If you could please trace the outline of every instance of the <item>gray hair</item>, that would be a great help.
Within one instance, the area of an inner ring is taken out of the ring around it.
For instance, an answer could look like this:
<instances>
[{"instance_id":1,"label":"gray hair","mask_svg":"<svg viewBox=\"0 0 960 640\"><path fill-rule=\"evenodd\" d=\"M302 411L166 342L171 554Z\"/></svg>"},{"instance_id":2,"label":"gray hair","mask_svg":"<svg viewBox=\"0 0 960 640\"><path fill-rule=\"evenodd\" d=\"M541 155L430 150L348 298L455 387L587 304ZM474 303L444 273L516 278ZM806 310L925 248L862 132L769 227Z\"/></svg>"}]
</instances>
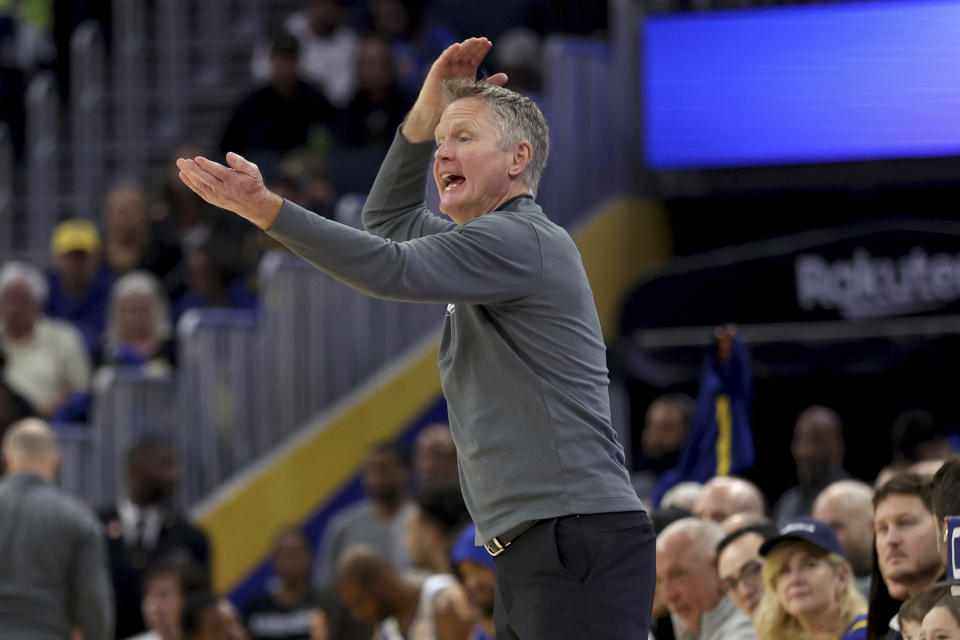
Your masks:
<instances>
[{"instance_id":1,"label":"gray hair","mask_svg":"<svg viewBox=\"0 0 960 640\"><path fill-rule=\"evenodd\" d=\"M658 534L656 543L658 551L662 549L670 538L677 536L681 536L687 539L692 549L697 551L705 558L714 557L716 553L716 547L725 535L721 526L714 521L695 517L686 517L671 523Z\"/></svg>"},{"instance_id":2,"label":"gray hair","mask_svg":"<svg viewBox=\"0 0 960 640\"><path fill-rule=\"evenodd\" d=\"M661 499L660 504L660 508L674 507L678 507L686 510L692 512L696 500L703 488L701 483L693 481L685 481L675 485L665 492Z\"/></svg>"},{"instance_id":3,"label":"gray hair","mask_svg":"<svg viewBox=\"0 0 960 640\"><path fill-rule=\"evenodd\" d=\"M43 275L39 269L25 262L19 261L11 261L0 267L0 295L11 285L19 281L25 282L29 289L32 298L41 308L45 305L48 295L48 285Z\"/></svg>"},{"instance_id":4,"label":"gray hair","mask_svg":"<svg viewBox=\"0 0 960 640\"><path fill-rule=\"evenodd\" d=\"M446 80L442 84L444 103L448 105L460 99L478 98L487 104L490 120L497 131L499 145L505 150L525 140L531 143L533 154L524 177L526 185L535 197L545 167L549 151L549 132L543 114L532 100L513 91L481 81L473 82L466 80Z\"/></svg>"},{"instance_id":5,"label":"gray hair","mask_svg":"<svg viewBox=\"0 0 960 640\"><path fill-rule=\"evenodd\" d=\"M153 313L155 338L161 341L167 340L172 334L172 326L169 315L169 307L166 294L158 278L147 271L139 270L126 274L118 279L113 286L110 297L107 326L105 332L105 340L108 347L115 347L120 341L116 316L119 299L130 294L150 296L153 301Z\"/></svg>"}]
</instances>

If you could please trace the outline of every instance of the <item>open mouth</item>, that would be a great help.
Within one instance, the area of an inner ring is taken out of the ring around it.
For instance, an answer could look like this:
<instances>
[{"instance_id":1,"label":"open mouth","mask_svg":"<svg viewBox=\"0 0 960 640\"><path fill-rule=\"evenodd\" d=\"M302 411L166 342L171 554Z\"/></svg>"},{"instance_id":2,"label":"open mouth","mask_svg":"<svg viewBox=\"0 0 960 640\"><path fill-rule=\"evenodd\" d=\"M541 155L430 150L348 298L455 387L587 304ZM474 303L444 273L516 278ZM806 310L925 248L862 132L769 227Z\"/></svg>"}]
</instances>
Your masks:
<instances>
[{"instance_id":1,"label":"open mouth","mask_svg":"<svg viewBox=\"0 0 960 640\"><path fill-rule=\"evenodd\" d=\"M446 173L441 175L441 179L444 191L448 191L459 188L465 181L465 179L462 175Z\"/></svg>"}]
</instances>

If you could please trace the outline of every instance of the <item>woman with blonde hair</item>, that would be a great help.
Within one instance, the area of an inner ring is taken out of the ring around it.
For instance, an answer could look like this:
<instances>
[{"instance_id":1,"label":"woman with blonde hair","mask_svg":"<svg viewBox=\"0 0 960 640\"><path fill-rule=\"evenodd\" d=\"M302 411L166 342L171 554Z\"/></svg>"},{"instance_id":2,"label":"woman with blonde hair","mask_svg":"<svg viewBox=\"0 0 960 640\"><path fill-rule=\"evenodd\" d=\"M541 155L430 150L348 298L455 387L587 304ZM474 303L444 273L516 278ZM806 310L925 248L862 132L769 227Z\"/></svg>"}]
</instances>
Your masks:
<instances>
[{"instance_id":1,"label":"woman with blonde hair","mask_svg":"<svg viewBox=\"0 0 960 640\"><path fill-rule=\"evenodd\" d=\"M753 618L758 640L865 640L867 604L856 588L851 566L845 558L842 546L832 528L820 520L805 517L792 520L780 529L779 535L760 546L760 554L764 557L763 580L767 589Z\"/></svg>"},{"instance_id":2,"label":"woman with blonde hair","mask_svg":"<svg viewBox=\"0 0 960 640\"><path fill-rule=\"evenodd\" d=\"M138 366L147 374L161 374L169 371L174 363L173 333L166 294L159 280L152 273L137 270L126 274L116 281L111 292L103 349L103 365L114 365Z\"/></svg>"}]
</instances>

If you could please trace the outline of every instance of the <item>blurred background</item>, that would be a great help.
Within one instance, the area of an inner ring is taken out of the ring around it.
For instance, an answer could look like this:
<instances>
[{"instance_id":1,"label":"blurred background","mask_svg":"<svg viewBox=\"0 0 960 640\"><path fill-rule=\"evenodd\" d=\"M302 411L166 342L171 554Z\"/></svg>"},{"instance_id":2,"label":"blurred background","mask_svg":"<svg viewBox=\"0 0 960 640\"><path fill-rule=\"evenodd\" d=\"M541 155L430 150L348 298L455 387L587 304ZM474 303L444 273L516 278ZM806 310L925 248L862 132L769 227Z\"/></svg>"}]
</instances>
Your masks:
<instances>
[{"instance_id":1,"label":"blurred background","mask_svg":"<svg viewBox=\"0 0 960 640\"><path fill-rule=\"evenodd\" d=\"M770 504L797 482L793 424L806 406L827 405L843 419L842 469L870 483L884 467L918 454L906 444L913 429L947 437L960 425L953 372L960 353L960 220L956 213L960 165L960 1L778 2L719 0L407 0L0 0L0 264L16 266L0 279L0 323L4 328L56 320L71 323L77 348L56 372L39 381L17 371L16 336L6 335L2 423L32 412L54 420L67 451L60 484L94 506L114 501L125 493L125 451L143 434L160 434L174 444L180 465L177 501L212 538L215 586L241 602L271 576L266 557L278 528L295 522L318 546L329 518L364 494L359 471L371 445L387 439L411 445L424 426L446 419L435 362L442 307L370 300L316 271L231 214L211 208L181 187L173 162L179 157L238 152L258 163L273 190L323 215L357 227L365 192L432 59L453 41L481 34L495 43L482 71L509 73L511 86L537 101L552 130L551 154L538 199L549 217L568 228L581 247L607 340L615 423L633 472L661 472L677 461L687 426L667 427L666 443L644 440L650 404L664 394L698 395L704 358L714 350L714 327L734 322L750 354L755 462L741 473L762 487ZM31 283L25 303L2 299L16 278Z\"/></svg>"}]
</instances>

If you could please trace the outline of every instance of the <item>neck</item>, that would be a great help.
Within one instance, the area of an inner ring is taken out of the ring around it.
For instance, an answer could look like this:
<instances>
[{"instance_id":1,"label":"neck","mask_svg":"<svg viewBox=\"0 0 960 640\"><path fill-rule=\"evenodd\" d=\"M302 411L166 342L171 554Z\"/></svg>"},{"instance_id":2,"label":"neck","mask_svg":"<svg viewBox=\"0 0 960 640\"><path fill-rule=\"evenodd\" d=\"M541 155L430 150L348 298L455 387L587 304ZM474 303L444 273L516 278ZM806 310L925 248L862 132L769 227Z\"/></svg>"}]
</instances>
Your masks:
<instances>
[{"instance_id":1,"label":"neck","mask_svg":"<svg viewBox=\"0 0 960 640\"><path fill-rule=\"evenodd\" d=\"M914 580L901 582L900 583L906 590L909 597L913 597L921 592L936 581L939 576L943 573L944 569L943 565L936 567L936 570Z\"/></svg>"},{"instance_id":2,"label":"neck","mask_svg":"<svg viewBox=\"0 0 960 640\"><path fill-rule=\"evenodd\" d=\"M392 520L396 515L403 504L403 499L392 499L382 499L374 500L373 503L374 510L377 517L383 520Z\"/></svg>"},{"instance_id":3,"label":"neck","mask_svg":"<svg viewBox=\"0 0 960 640\"><path fill-rule=\"evenodd\" d=\"M175 627L174 628L163 630L156 631L162 640L181 640L179 628Z\"/></svg>"},{"instance_id":4,"label":"neck","mask_svg":"<svg viewBox=\"0 0 960 640\"><path fill-rule=\"evenodd\" d=\"M294 93L295 86L295 82L287 82L275 81L271 83L272 89L279 95L282 97L287 98L291 97Z\"/></svg>"},{"instance_id":5,"label":"neck","mask_svg":"<svg viewBox=\"0 0 960 640\"><path fill-rule=\"evenodd\" d=\"M449 549L444 545L436 548L431 559L429 568L431 572L441 574L453 574L449 558Z\"/></svg>"},{"instance_id":6,"label":"neck","mask_svg":"<svg viewBox=\"0 0 960 640\"><path fill-rule=\"evenodd\" d=\"M817 612L809 617L799 619L805 633L807 640L835 640L839 631L838 626L839 611L834 607Z\"/></svg>"},{"instance_id":7,"label":"neck","mask_svg":"<svg viewBox=\"0 0 960 640\"><path fill-rule=\"evenodd\" d=\"M495 628L494 621L492 617L481 617L478 623L487 635L493 637L495 633Z\"/></svg>"},{"instance_id":8,"label":"neck","mask_svg":"<svg viewBox=\"0 0 960 640\"><path fill-rule=\"evenodd\" d=\"M69 297L80 297L88 293L91 287L91 283L87 282L74 282L63 280L63 288Z\"/></svg>"},{"instance_id":9,"label":"neck","mask_svg":"<svg viewBox=\"0 0 960 640\"><path fill-rule=\"evenodd\" d=\"M33 464L26 462L22 462L18 464L10 464L9 461L7 471L10 475L17 474L24 474L38 477L48 483L53 481L56 474L45 466L37 464Z\"/></svg>"},{"instance_id":10,"label":"neck","mask_svg":"<svg viewBox=\"0 0 960 640\"><path fill-rule=\"evenodd\" d=\"M494 210L499 210L508 202L520 196L524 196L524 195L532 197L532 195L527 187L524 183L521 182L509 190L505 197L501 199L501 200Z\"/></svg>"},{"instance_id":11,"label":"neck","mask_svg":"<svg viewBox=\"0 0 960 640\"><path fill-rule=\"evenodd\" d=\"M822 474L814 474L810 475L805 478L799 476L799 483L803 488L811 490L819 490L829 485L832 481L840 476L843 467L836 467Z\"/></svg>"},{"instance_id":12,"label":"neck","mask_svg":"<svg viewBox=\"0 0 960 640\"><path fill-rule=\"evenodd\" d=\"M138 508L145 509L151 507L160 505L160 501L156 500L151 501L144 498L140 497L130 494L129 499L132 504Z\"/></svg>"},{"instance_id":13,"label":"neck","mask_svg":"<svg viewBox=\"0 0 960 640\"><path fill-rule=\"evenodd\" d=\"M406 632L412 622L418 608L422 583L420 579L404 581L397 595L394 607L395 611L394 615L402 632Z\"/></svg>"},{"instance_id":14,"label":"neck","mask_svg":"<svg viewBox=\"0 0 960 640\"><path fill-rule=\"evenodd\" d=\"M292 605L302 600L307 593L309 588L309 581L306 577L300 576L288 578L281 581L280 591L276 595L277 599L282 603L286 605Z\"/></svg>"},{"instance_id":15,"label":"neck","mask_svg":"<svg viewBox=\"0 0 960 640\"><path fill-rule=\"evenodd\" d=\"M13 341L22 341L27 339L33 334L33 325L27 326L5 326L3 330L4 333L7 338Z\"/></svg>"},{"instance_id":16,"label":"neck","mask_svg":"<svg viewBox=\"0 0 960 640\"><path fill-rule=\"evenodd\" d=\"M698 618L696 624L696 628L691 628L687 630L694 634L699 634L704 624L704 618L712 611L719 607L723 600L723 596L719 596L710 604L709 608L703 611Z\"/></svg>"},{"instance_id":17,"label":"neck","mask_svg":"<svg viewBox=\"0 0 960 640\"><path fill-rule=\"evenodd\" d=\"M136 336L131 338L126 342L143 355L151 355L155 348L157 341L154 336Z\"/></svg>"}]
</instances>

